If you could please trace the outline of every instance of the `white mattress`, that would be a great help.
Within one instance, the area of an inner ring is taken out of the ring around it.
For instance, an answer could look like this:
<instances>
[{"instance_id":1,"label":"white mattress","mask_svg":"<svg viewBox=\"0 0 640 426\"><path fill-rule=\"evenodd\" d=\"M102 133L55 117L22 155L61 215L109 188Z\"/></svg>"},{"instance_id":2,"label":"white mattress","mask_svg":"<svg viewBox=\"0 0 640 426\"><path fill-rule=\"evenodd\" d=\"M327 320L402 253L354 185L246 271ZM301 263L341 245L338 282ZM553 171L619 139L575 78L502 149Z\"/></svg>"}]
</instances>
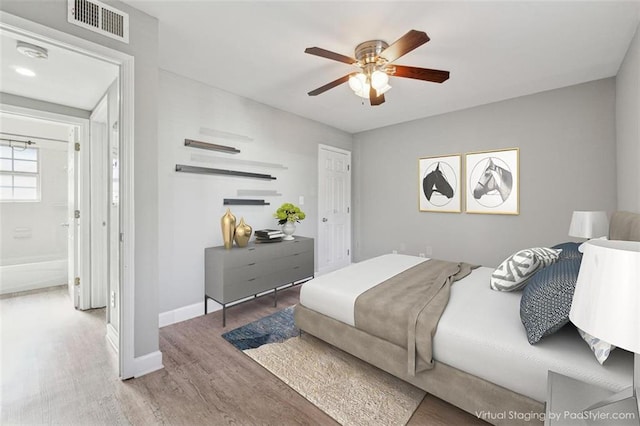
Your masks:
<instances>
[{"instance_id":1,"label":"white mattress","mask_svg":"<svg viewBox=\"0 0 640 426\"><path fill-rule=\"evenodd\" d=\"M360 294L409 268L427 260L426 258L397 254L389 254L352 264L345 268L317 277L303 285L300 294L300 303L308 308L352 326L356 325L354 312L355 300Z\"/></svg>"},{"instance_id":2,"label":"white mattress","mask_svg":"<svg viewBox=\"0 0 640 426\"><path fill-rule=\"evenodd\" d=\"M433 342L433 355L436 360L541 402L546 400L548 369L615 391L619 391L631 385L633 370L633 355L629 352L619 349L613 351L603 367L599 364L585 342L581 339L576 331L570 326L534 345L529 345L519 314L520 292L509 293L493 291L489 287L489 278L493 268L482 267L475 270L467 277L453 284L449 303L440 321ZM354 325L353 308L357 295L383 281L376 273L381 273L385 276L404 264L406 269L426 259L403 255L386 255L365 261L314 279L304 284L301 290L300 303L306 307L350 325ZM375 284L369 285L363 282L375 275Z\"/></svg>"}]
</instances>

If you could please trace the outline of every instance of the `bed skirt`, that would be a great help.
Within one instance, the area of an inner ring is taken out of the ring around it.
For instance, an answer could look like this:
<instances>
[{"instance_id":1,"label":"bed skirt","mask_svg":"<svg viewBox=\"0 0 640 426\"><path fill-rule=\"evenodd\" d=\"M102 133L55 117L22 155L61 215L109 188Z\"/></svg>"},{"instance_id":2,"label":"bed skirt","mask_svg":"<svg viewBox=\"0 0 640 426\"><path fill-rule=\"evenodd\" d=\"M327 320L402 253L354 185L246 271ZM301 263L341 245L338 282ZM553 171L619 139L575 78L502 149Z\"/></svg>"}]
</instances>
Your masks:
<instances>
[{"instance_id":1,"label":"bed skirt","mask_svg":"<svg viewBox=\"0 0 640 426\"><path fill-rule=\"evenodd\" d=\"M298 304L295 309L295 323L298 328L397 377L402 379L427 392L495 425L541 425L544 414L544 404L442 363L436 361L433 369L411 376L407 375L407 353L405 349Z\"/></svg>"}]
</instances>

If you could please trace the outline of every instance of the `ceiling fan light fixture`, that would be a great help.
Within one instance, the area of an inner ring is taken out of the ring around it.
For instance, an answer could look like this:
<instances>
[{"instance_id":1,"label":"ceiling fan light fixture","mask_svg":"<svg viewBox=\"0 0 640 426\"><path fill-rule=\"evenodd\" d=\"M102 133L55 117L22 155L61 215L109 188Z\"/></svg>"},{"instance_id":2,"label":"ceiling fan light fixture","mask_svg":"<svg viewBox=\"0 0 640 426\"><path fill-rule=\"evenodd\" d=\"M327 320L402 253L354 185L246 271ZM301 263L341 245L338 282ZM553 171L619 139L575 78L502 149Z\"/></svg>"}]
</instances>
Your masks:
<instances>
[{"instance_id":1,"label":"ceiling fan light fixture","mask_svg":"<svg viewBox=\"0 0 640 426\"><path fill-rule=\"evenodd\" d=\"M350 76L348 82L349 80L349 85L352 90L357 93L364 90L365 86L368 86L366 80L366 76L362 73L358 73Z\"/></svg>"},{"instance_id":2,"label":"ceiling fan light fixture","mask_svg":"<svg viewBox=\"0 0 640 426\"><path fill-rule=\"evenodd\" d=\"M375 89L379 91L386 86L388 86L389 76L384 72L379 70L375 70L371 75L371 84Z\"/></svg>"}]
</instances>

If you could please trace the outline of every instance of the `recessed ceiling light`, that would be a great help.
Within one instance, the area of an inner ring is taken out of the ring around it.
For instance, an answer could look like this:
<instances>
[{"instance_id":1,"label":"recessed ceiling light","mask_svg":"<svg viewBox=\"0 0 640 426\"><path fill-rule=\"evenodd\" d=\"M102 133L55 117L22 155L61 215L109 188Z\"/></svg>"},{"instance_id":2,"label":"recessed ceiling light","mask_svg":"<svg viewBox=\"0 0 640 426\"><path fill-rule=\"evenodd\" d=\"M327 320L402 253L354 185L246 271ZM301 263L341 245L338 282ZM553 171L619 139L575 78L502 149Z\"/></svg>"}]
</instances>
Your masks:
<instances>
[{"instance_id":1,"label":"recessed ceiling light","mask_svg":"<svg viewBox=\"0 0 640 426\"><path fill-rule=\"evenodd\" d=\"M20 74L24 76L33 77L36 75L35 72L29 69L20 67L16 67L15 70L18 74Z\"/></svg>"},{"instance_id":2,"label":"recessed ceiling light","mask_svg":"<svg viewBox=\"0 0 640 426\"><path fill-rule=\"evenodd\" d=\"M22 41L17 41L17 50L24 55L31 58L38 59L48 59L48 49Z\"/></svg>"}]
</instances>

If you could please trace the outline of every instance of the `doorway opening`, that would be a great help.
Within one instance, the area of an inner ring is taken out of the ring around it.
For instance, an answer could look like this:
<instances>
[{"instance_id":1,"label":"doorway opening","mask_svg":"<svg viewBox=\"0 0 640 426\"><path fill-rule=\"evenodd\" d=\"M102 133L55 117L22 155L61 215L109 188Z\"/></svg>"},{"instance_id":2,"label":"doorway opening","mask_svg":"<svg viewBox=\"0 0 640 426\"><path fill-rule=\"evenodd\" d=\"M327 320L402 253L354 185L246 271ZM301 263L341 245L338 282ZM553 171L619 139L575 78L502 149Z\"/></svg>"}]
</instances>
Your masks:
<instances>
[{"instance_id":1,"label":"doorway opening","mask_svg":"<svg viewBox=\"0 0 640 426\"><path fill-rule=\"evenodd\" d=\"M70 123L73 130L69 142L67 172L74 171L79 176L74 189L67 192L68 199L76 202L68 217L68 234L73 235L72 229L77 229L72 251L67 248L69 269L67 276L73 302L80 309L89 309L105 305L107 327L101 329L117 351L118 375L122 378L133 377L136 372L133 339L133 273L133 210L132 206L133 146L133 57L12 15L1 13L0 18L0 41L2 45L1 73L3 77L0 86L2 111L28 117ZM105 129L100 146L105 155L91 156L90 130L92 114L106 95L114 100L107 107L107 115L94 115L97 124L102 119ZM41 58L15 56L17 41L39 46L50 53L44 62ZM17 75L17 68L28 68L15 65L17 60L30 61L31 73ZM100 208L103 221L96 222ZM106 232L96 232L99 226L106 228ZM102 188L94 194L92 185ZM111 158L110 152L116 152L117 159ZM91 164L100 161L104 162L98 165ZM71 160L72 151L76 159ZM84 81L92 84L83 86Z\"/></svg>"}]
</instances>

